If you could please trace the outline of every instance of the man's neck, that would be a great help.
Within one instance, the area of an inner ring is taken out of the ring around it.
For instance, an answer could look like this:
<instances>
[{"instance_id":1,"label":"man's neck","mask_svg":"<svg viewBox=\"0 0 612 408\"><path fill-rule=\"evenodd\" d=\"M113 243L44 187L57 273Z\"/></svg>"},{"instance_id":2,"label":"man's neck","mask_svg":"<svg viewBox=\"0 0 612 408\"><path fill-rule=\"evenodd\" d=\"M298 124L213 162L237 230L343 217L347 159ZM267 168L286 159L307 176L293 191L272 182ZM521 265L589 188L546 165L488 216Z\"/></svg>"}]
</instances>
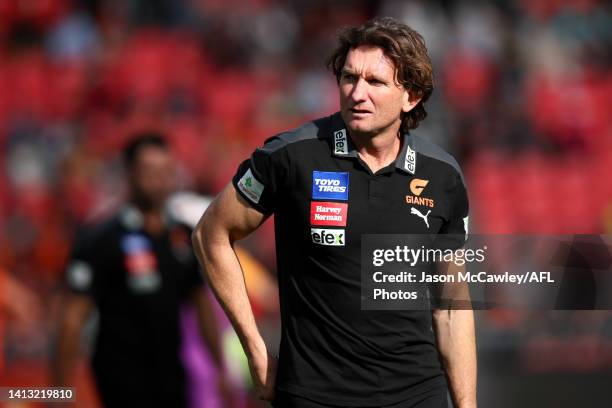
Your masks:
<instances>
[{"instance_id":1,"label":"man's neck","mask_svg":"<svg viewBox=\"0 0 612 408\"><path fill-rule=\"evenodd\" d=\"M146 212L143 212L144 230L151 235L156 236L162 234L165 228L165 225L162 213L158 208L154 210L150 210Z\"/></svg>"},{"instance_id":2,"label":"man's neck","mask_svg":"<svg viewBox=\"0 0 612 408\"><path fill-rule=\"evenodd\" d=\"M360 157L368 166L373 173L387 166L395 161L401 149L401 139L399 136L399 126L392 126L375 135L361 134L353 134L349 131L353 142Z\"/></svg>"},{"instance_id":3,"label":"man's neck","mask_svg":"<svg viewBox=\"0 0 612 408\"><path fill-rule=\"evenodd\" d=\"M143 230L149 234L154 236L159 235L164 231L165 227L163 212L162 208L145 208L137 204L132 201L132 205L139 211L142 217L142 226Z\"/></svg>"}]
</instances>

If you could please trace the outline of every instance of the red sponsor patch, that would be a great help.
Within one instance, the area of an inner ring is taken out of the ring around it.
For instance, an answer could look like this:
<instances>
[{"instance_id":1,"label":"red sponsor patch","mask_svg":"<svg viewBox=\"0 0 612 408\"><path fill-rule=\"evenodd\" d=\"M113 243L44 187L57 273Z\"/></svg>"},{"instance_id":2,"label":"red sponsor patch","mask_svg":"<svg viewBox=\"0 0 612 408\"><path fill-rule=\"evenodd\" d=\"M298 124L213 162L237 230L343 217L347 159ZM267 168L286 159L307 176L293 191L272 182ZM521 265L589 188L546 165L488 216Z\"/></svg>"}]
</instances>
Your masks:
<instances>
[{"instance_id":1,"label":"red sponsor patch","mask_svg":"<svg viewBox=\"0 0 612 408\"><path fill-rule=\"evenodd\" d=\"M311 225L336 226L346 226L348 208L348 204L344 203L326 202L311 202L310 221Z\"/></svg>"},{"instance_id":2,"label":"red sponsor patch","mask_svg":"<svg viewBox=\"0 0 612 408\"><path fill-rule=\"evenodd\" d=\"M156 271L157 265L157 260L155 256L152 252L146 251L139 251L139 252L125 256L125 265L127 270L130 275L144 275L149 274Z\"/></svg>"}]
</instances>

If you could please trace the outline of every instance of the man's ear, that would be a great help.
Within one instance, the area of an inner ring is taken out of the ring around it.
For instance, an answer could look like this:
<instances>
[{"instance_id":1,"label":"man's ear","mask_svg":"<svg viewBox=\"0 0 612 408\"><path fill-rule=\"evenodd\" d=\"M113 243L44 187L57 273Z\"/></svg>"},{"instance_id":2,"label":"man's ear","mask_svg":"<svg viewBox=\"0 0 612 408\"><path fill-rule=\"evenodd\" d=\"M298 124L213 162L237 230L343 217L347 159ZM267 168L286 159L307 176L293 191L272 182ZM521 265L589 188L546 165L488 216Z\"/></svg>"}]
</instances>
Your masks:
<instances>
[{"instance_id":1,"label":"man's ear","mask_svg":"<svg viewBox=\"0 0 612 408\"><path fill-rule=\"evenodd\" d=\"M402 112L406 113L410 111L420 102L422 98L420 97L412 99L411 98L410 91L406 89L405 88L403 93L402 100Z\"/></svg>"}]
</instances>

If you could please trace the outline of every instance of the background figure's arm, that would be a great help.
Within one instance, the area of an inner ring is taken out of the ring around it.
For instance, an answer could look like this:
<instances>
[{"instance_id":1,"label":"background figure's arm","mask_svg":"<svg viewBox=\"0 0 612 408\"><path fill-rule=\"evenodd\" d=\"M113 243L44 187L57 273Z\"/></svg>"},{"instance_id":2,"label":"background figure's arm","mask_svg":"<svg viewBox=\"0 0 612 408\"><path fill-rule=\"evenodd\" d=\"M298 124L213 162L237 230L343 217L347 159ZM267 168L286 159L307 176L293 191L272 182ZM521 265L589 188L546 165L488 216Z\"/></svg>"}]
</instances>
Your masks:
<instances>
[{"instance_id":1,"label":"background figure's arm","mask_svg":"<svg viewBox=\"0 0 612 408\"><path fill-rule=\"evenodd\" d=\"M58 332L56 350L53 363L53 383L57 386L62 386L69 385L72 381L72 373L74 366L74 361L78 355L81 331L93 308L93 301L89 296L80 294L68 293L65 298Z\"/></svg>"},{"instance_id":2,"label":"background figure's arm","mask_svg":"<svg viewBox=\"0 0 612 408\"><path fill-rule=\"evenodd\" d=\"M22 327L35 330L36 324L41 320L41 304L36 294L8 272L0 267L0 313L6 313L10 319Z\"/></svg>"},{"instance_id":3,"label":"background figure's arm","mask_svg":"<svg viewBox=\"0 0 612 408\"><path fill-rule=\"evenodd\" d=\"M255 386L261 399L272 399L274 394L275 360L268 355L266 346L258 330L247 293L243 272L233 247L234 242L246 236L262 224L267 217L247 204L239 195L232 184L229 184L208 208L193 232L193 242L194 250L208 279L210 285L230 320L240 340L248 358Z\"/></svg>"},{"instance_id":4,"label":"background figure's arm","mask_svg":"<svg viewBox=\"0 0 612 408\"><path fill-rule=\"evenodd\" d=\"M212 359L218 370L223 371L224 367L222 348L222 339L221 341L222 330L216 318L213 306L208 296L204 287L198 287L193 290L192 297L192 302L195 308L196 312L198 327L200 335L206 346L210 354Z\"/></svg>"},{"instance_id":5,"label":"background figure's arm","mask_svg":"<svg viewBox=\"0 0 612 408\"><path fill-rule=\"evenodd\" d=\"M197 322L201 338L204 342L217 369L217 374L216 378L219 395L224 407L230 408L234 406L232 397L234 390L227 376L224 365L222 336L223 332L215 315L215 311L211 300L204 287L196 287L192 293L192 302L196 310Z\"/></svg>"},{"instance_id":6,"label":"background figure's arm","mask_svg":"<svg viewBox=\"0 0 612 408\"><path fill-rule=\"evenodd\" d=\"M469 305L469 289L466 283L444 284L442 298L449 302L447 306L433 311L433 324L438 347L449 384L451 395L455 408L476 408L477 404L476 394L477 372L477 364L474 319L474 315ZM463 268L449 262L441 267L444 273L457 275Z\"/></svg>"}]
</instances>

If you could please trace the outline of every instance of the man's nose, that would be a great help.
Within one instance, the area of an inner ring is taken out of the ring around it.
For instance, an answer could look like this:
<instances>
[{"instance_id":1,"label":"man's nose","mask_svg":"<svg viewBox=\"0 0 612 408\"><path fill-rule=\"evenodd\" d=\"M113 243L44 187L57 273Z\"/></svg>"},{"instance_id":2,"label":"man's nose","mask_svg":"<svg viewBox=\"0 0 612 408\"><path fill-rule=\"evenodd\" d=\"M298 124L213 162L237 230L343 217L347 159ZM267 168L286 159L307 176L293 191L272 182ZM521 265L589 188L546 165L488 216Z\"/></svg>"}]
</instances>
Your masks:
<instances>
[{"instance_id":1,"label":"man's nose","mask_svg":"<svg viewBox=\"0 0 612 408\"><path fill-rule=\"evenodd\" d=\"M351 94L352 101L356 104L365 101L367 98L367 82L363 78L359 78L354 84Z\"/></svg>"}]
</instances>

